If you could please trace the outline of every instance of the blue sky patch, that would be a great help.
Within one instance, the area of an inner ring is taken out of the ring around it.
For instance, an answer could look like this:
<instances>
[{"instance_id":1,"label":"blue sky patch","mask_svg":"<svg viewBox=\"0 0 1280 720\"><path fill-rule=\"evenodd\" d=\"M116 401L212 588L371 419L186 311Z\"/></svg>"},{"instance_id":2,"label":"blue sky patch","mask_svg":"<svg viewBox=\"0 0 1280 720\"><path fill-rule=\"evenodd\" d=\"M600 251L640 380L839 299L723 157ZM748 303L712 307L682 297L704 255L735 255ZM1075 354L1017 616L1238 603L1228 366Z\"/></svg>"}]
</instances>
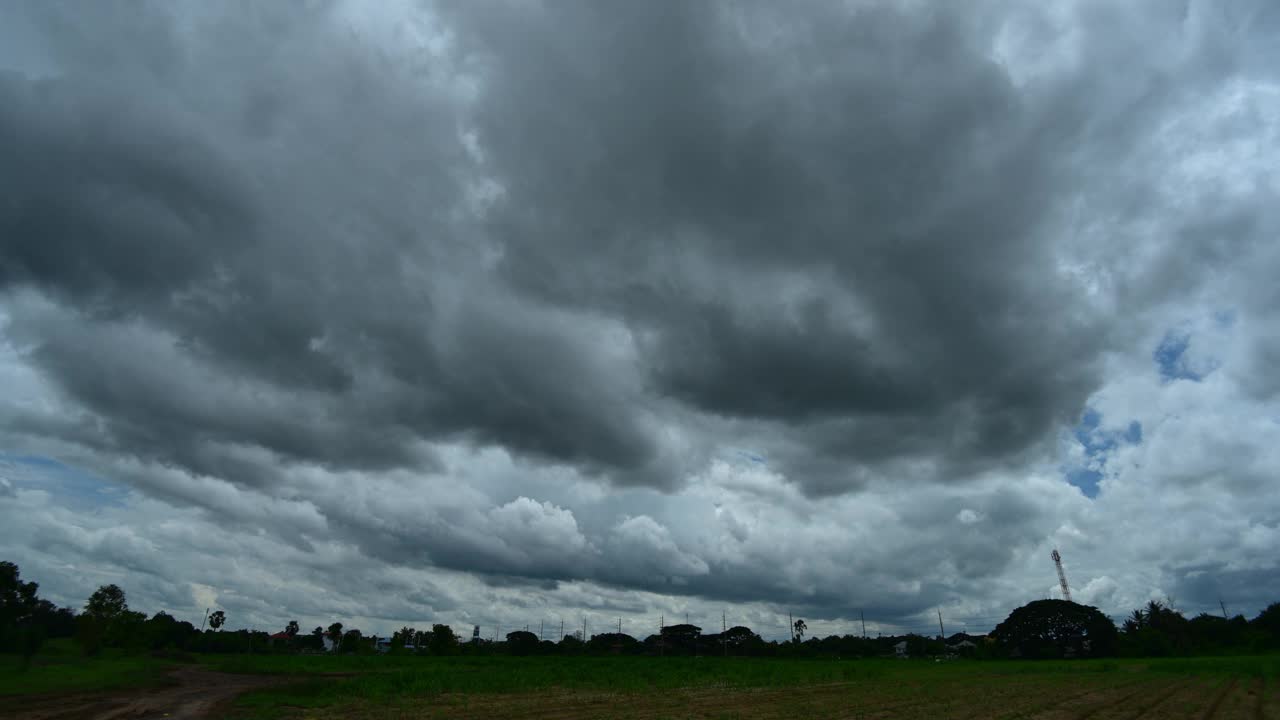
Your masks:
<instances>
[{"instance_id":1,"label":"blue sky patch","mask_svg":"<svg viewBox=\"0 0 1280 720\"><path fill-rule=\"evenodd\" d=\"M1143 438L1143 430L1140 422L1132 421L1122 430L1102 429L1102 416L1093 407L1087 407L1076 427L1072 431L1073 438L1084 448L1086 459L1080 466L1065 466L1062 471L1068 483L1078 488L1089 498L1095 498L1099 492L1099 485L1102 475L1100 469L1105 462L1109 453L1121 444L1134 445L1141 443Z\"/></svg>"},{"instance_id":2,"label":"blue sky patch","mask_svg":"<svg viewBox=\"0 0 1280 720\"><path fill-rule=\"evenodd\" d=\"M47 457L7 453L0 451L0 469L9 466L9 472L5 473L16 488L44 490L58 497L61 505L80 510L90 510L108 506L123 506L124 489L97 476Z\"/></svg>"},{"instance_id":3,"label":"blue sky patch","mask_svg":"<svg viewBox=\"0 0 1280 720\"><path fill-rule=\"evenodd\" d=\"M1190 333L1169 330L1153 353L1153 359L1158 367L1162 381L1167 382L1178 380L1188 380L1199 382L1203 376L1189 368L1186 361L1185 354L1190 345Z\"/></svg>"}]
</instances>

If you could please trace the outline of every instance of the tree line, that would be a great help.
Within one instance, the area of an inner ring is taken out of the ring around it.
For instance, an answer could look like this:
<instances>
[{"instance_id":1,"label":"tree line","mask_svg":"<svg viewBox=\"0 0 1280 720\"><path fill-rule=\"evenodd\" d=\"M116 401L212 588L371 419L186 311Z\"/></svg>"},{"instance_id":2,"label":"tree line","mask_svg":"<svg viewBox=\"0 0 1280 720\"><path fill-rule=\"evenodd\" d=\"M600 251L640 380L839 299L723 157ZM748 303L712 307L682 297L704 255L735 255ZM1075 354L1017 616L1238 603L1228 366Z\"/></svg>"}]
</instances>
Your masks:
<instances>
[{"instance_id":1,"label":"tree line","mask_svg":"<svg viewBox=\"0 0 1280 720\"><path fill-rule=\"evenodd\" d=\"M16 564L0 561L0 651L32 656L48 639L73 638L88 655L97 655L104 647L134 651L169 651L215 653L374 653L446 655L595 655L807 657L938 657L942 656L1047 658L1232 654L1280 650L1280 603L1274 603L1252 620L1202 614L1189 619L1165 603L1154 601L1128 615L1120 627L1095 608L1061 600L1037 600L1017 609L988 635L953 634L945 639L914 634L869 638L850 634L805 638L805 620L796 620L791 641L766 641L748 627L736 626L719 633L704 633L700 627L688 623L665 626L659 632L640 639L624 633L602 633L583 638L576 632L552 642L524 629L506 633L504 642L477 638L462 643L449 625L435 623L428 631L405 626L383 640L337 621L304 633L296 619L276 633L248 630L222 631L228 617L222 609L209 614L201 628L162 611L150 617L129 608L124 591L115 584L98 587L79 612L38 597L38 583L22 581Z\"/></svg>"}]
</instances>

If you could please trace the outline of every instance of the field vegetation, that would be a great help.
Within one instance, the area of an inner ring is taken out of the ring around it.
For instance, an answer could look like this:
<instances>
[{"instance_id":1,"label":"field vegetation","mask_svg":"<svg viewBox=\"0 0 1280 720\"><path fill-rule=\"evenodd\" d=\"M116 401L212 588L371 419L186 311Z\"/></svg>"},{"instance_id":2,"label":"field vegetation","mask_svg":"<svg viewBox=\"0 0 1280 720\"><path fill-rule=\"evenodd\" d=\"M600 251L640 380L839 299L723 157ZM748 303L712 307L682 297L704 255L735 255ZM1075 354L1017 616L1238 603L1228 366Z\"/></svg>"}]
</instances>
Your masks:
<instances>
[{"instance_id":1,"label":"field vegetation","mask_svg":"<svg viewBox=\"0 0 1280 720\"><path fill-rule=\"evenodd\" d=\"M106 650L96 657L86 656L80 647L68 638L47 642L36 657L29 660L15 654L0 654L0 696L62 692L88 692L163 685L166 673L176 664L172 657L133 653L115 649Z\"/></svg>"},{"instance_id":2,"label":"field vegetation","mask_svg":"<svg viewBox=\"0 0 1280 720\"><path fill-rule=\"evenodd\" d=\"M1276 717L1280 656L1254 656L1193 659L1046 661L804 660L745 658L613 658L393 657L207 658L213 667L234 671L288 673L293 683L246 694L236 708L244 717L554 717L559 718L626 717L769 718L802 717L1005 717L1077 717L1089 711L1101 717L1129 717L1158 701L1165 710L1161 717L1200 718L1218 696L1247 712L1241 718Z\"/></svg>"}]
</instances>

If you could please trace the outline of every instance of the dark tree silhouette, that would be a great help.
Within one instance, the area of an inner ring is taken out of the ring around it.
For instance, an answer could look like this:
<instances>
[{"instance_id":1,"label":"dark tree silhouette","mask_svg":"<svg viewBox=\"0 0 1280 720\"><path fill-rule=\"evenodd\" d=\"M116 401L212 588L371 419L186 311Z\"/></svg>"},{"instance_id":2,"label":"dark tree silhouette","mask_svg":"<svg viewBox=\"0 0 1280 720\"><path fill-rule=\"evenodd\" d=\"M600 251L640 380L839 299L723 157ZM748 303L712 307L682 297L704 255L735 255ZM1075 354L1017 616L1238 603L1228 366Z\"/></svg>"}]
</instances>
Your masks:
<instances>
[{"instance_id":1,"label":"dark tree silhouette","mask_svg":"<svg viewBox=\"0 0 1280 720\"><path fill-rule=\"evenodd\" d=\"M210 615L208 619L209 627L214 630L219 630L225 623L226 617L225 612L221 610L217 610Z\"/></svg>"},{"instance_id":2,"label":"dark tree silhouette","mask_svg":"<svg viewBox=\"0 0 1280 720\"><path fill-rule=\"evenodd\" d=\"M285 631L284 631L287 636L292 639L298 635L300 631L299 623L295 620L291 620L287 625Z\"/></svg>"},{"instance_id":3,"label":"dark tree silhouette","mask_svg":"<svg viewBox=\"0 0 1280 720\"><path fill-rule=\"evenodd\" d=\"M358 652L364 637L359 629L351 629L343 633L341 645L344 652Z\"/></svg>"},{"instance_id":4,"label":"dark tree silhouette","mask_svg":"<svg viewBox=\"0 0 1280 720\"><path fill-rule=\"evenodd\" d=\"M1014 610L991 634L1010 655L1028 658L1055 658L1088 656L1097 657L1115 655L1117 643L1117 631L1112 621L1095 608L1068 601L1051 599L1034 601Z\"/></svg>"},{"instance_id":5,"label":"dark tree silhouette","mask_svg":"<svg viewBox=\"0 0 1280 720\"><path fill-rule=\"evenodd\" d=\"M634 654L640 652L641 644L639 640L625 633L618 633L601 633L592 636L586 645L586 649L590 652L602 654Z\"/></svg>"},{"instance_id":6,"label":"dark tree silhouette","mask_svg":"<svg viewBox=\"0 0 1280 720\"><path fill-rule=\"evenodd\" d=\"M797 619L793 625L794 636L797 642L802 642L806 631L807 631L807 625L803 619Z\"/></svg>"},{"instance_id":7,"label":"dark tree silhouette","mask_svg":"<svg viewBox=\"0 0 1280 720\"><path fill-rule=\"evenodd\" d=\"M727 647L730 654L735 654L747 651L763 644L763 640L746 626L734 626L721 634L721 639Z\"/></svg>"},{"instance_id":8,"label":"dark tree silhouette","mask_svg":"<svg viewBox=\"0 0 1280 720\"><path fill-rule=\"evenodd\" d=\"M433 654L442 655L451 654L455 652L458 646L457 638L450 626L442 624L434 624L430 635L429 644L430 650Z\"/></svg>"},{"instance_id":9,"label":"dark tree silhouette","mask_svg":"<svg viewBox=\"0 0 1280 720\"><path fill-rule=\"evenodd\" d=\"M1259 614L1250 624L1260 630L1265 636L1263 643L1273 648L1280 648L1280 603L1272 603Z\"/></svg>"},{"instance_id":10,"label":"dark tree silhouette","mask_svg":"<svg viewBox=\"0 0 1280 720\"><path fill-rule=\"evenodd\" d=\"M0 562L0 650L17 650L22 654L25 666L42 645L46 637L45 624L41 620L56 613L56 609L50 602L38 600L38 584L34 582L22 582L18 565L10 562Z\"/></svg>"},{"instance_id":11,"label":"dark tree silhouette","mask_svg":"<svg viewBox=\"0 0 1280 720\"><path fill-rule=\"evenodd\" d=\"M661 629L661 640L665 653L692 654L697 653L698 643L702 630L700 627L690 624L677 624L667 626Z\"/></svg>"},{"instance_id":12,"label":"dark tree silhouette","mask_svg":"<svg viewBox=\"0 0 1280 720\"><path fill-rule=\"evenodd\" d=\"M335 622L328 627L327 634L333 645L333 650L336 651L340 649L343 635L343 624L339 622Z\"/></svg>"},{"instance_id":13,"label":"dark tree silhouette","mask_svg":"<svg viewBox=\"0 0 1280 720\"><path fill-rule=\"evenodd\" d=\"M20 577L20 570L16 564L6 561L0 563L0 623L13 622L20 618L33 612L37 602L37 596L38 584L34 582L23 582Z\"/></svg>"},{"instance_id":14,"label":"dark tree silhouette","mask_svg":"<svg viewBox=\"0 0 1280 720\"><path fill-rule=\"evenodd\" d=\"M84 609L84 614L99 620L109 621L118 618L128 611L128 607L125 594L121 588L114 584L110 584L99 587L89 598Z\"/></svg>"},{"instance_id":15,"label":"dark tree silhouette","mask_svg":"<svg viewBox=\"0 0 1280 720\"><path fill-rule=\"evenodd\" d=\"M394 632L391 639L392 649L397 650L403 649L406 645L415 645L414 641L417 633L415 629L409 626L405 626Z\"/></svg>"},{"instance_id":16,"label":"dark tree silhouette","mask_svg":"<svg viewBox=\"0 0 1280 720\"><path fill-rule=\"evenodd\" d=\"M1196 630L1184 616L1169 606L1153 599L1143 609L1135 609L1122 625L1127 654L1146 656L1161 656L1185 654L1193 651L1193 634Z\"/></svg>"},{"instance_id":17,"label":"dark tree silhouette","mask_svg":"<svg viewBox=\"0 0 1280 720\"><path fill-rule=\"evenodd\" d=\"M507 651L514 655L529 655L534 653L538 650L539 642L537 635L531 632L522 630L506 633Z\"/></svg>"}]
</instances>

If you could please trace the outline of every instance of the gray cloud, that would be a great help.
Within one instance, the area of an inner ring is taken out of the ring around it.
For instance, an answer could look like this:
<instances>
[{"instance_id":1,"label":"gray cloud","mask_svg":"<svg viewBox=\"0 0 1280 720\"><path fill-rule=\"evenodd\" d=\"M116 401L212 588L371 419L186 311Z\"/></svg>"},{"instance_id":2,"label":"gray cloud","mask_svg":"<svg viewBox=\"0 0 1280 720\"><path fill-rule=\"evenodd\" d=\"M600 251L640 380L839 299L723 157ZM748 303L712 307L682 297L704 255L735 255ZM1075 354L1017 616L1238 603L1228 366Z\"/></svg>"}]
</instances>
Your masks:
<instances>
[{"instance_id":1,"label":"gray cloud","mask_svg":"<svg viewBox=\"0 0 1280 720\"><path fill-rule=\"evenodd\" d=\"M1159 560L1147 576L1109 560L1104 545L1142 509L1144 481L1208 506L1265 487L1274 425L1274 228L1268 148L1280 120L1264 32L1277 15L1263 3L1116 6L1083 1L1032 8L991 1L957 9L882 3L628 3L360 5L334 2L240 10L216 4L29 3L0 12L0 139L0 380L20 390L0 404L0 449L51 457L132 490L139 514L167 505L289 555L307 588L285 598L309 612L392 619L443 611L469 622L469 602L505 607L667 608L694 602L781 603L832 622L865 608L899 622L946 602L981 617L1025 592L1050 542L1067 543L1094 568L1080 585L1109 604L1143 600L1147 586L1205 596L1187 566L1249 576L1270 566L1222 566L1234 531L1261 538L1277 519L1272 504L1201 518L1222 531L1207 551ZM83 527L56 506L73 500L6 478L0 502L42 509L41 543L139 578L148 597L169 605L216 580L239 613L268 620L273 600L221 572L183 573L154 560L170 545L203 559L219 554L135 517L142 530ZM1152 347L1172 327L1225 311L1234 323L1194 324L1191 352L1215 353L1203 384L1150 388ZM1141 422L1143 441L1086 460L1068 432L1088 406L1119 427ZM1104 490L1092 506L1054 472L1088 460ZM57 563L14 538L5 550ZM450 578L438 588L417 584L428 570ZM1206 428L1214 401L1234 408ZM1128 563L1151 562L1149 548L1132 550Z\"/></svg>"}]
</instances>

